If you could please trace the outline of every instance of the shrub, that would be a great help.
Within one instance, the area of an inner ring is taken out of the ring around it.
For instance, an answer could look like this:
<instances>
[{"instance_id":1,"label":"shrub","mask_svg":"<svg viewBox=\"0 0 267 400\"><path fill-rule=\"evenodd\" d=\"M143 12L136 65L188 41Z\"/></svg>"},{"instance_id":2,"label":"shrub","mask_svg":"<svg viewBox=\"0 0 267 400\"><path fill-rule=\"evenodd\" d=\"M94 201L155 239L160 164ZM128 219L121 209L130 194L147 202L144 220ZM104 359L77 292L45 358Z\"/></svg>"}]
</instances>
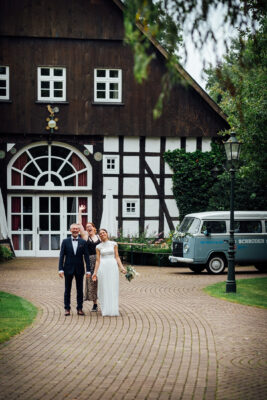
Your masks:
<instances>
[{"instance_id":1,"label":"shrub","mask_svg":"<svg viewBox=\"0 0 267 400\"><path fill-rule=\"evenodd\" d=\"M204 152L198 151L186 153L183 149L179 150L169 151L164 154L164 159L174 171L173 178L173 193L180 213L179 217L181 222L186 214L196 212L229 210L230 206L230 174L225 168L226 157L224 148L222 144L212 143L212 150L208 152ZM244 160L240 162L240 168L236 171L235 190L235 210L262 210L266 209L267 202L265 185L264 187L257 178L242 174L242 169L245 164Z\"/></svg>"},{"instance_id":2,"label":"shrub","mask_svg":"<svg viewBox=\"0 0 267 400\"><path fill-rule=\"evenodd\" d=\"M11 259L15 256L13 254L10 250L10 249L3 245L0 245L0 261L3 261Z\"/></svg>"},{"instance_id":3,"label":"shrub","mask_svg":"<svg viewBox=\"0 0 267 400\"><path fill-rule=\"evenodd\" d=\"M212 142L212 150L208 152L203 152L199 150L192 152L186 152L182 149L177 149L173 151L167 151L164 155L165 160L174 171L173 180L173 193L176 200L180 215L180 221L187 213L206 211L208 206L210 197L209 192L217 180L217 175L213 173L215 166L218 171L223 171L223 166L225 162L225 154L223 146Z\"/></svg>"}]
</instances>

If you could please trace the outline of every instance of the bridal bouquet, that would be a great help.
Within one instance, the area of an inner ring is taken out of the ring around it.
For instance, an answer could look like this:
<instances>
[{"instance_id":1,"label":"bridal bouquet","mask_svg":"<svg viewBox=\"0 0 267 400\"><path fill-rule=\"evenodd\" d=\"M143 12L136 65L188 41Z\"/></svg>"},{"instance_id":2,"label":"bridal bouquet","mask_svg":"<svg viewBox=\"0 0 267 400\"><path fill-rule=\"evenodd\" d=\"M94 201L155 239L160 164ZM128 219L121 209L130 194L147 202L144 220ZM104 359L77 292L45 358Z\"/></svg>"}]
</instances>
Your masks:
<instances>
[{"instance_id":1,"label":"bridal bouquet","mask_svg":"<svg viewBox=\"0 0 267 400\"><path fill-rule=\"evenodd\" d=\"M125 275L126 279L130 282L134 277L139 275L133 267L128 265L127 267L126 265L126 271L127 271Z\"/></svg>"}]
</instances>

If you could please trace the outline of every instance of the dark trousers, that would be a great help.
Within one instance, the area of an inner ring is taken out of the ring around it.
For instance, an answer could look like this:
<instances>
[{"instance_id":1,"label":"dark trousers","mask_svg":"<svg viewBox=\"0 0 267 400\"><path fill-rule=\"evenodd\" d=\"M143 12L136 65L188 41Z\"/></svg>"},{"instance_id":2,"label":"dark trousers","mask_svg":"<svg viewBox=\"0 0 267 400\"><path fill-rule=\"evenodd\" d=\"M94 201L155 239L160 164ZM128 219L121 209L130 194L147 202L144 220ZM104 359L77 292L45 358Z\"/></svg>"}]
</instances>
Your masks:
<instances>
[{"instance_id":1,"label":"dark trousers","mask_svg":"<svg viewBox=\"0 0 267 400\"><path fill-rule=\"evenodd\" d=\"M70 307L71 295L71 290L73 277L75 277L76 284L77 298L77 310L81 310L83 306L83 282L84 274L77 274L76 272L73 274L65 274L65 282L64 303L64 307L67 311L68 310L72 307Z\"/></svg>"}]
</instances>

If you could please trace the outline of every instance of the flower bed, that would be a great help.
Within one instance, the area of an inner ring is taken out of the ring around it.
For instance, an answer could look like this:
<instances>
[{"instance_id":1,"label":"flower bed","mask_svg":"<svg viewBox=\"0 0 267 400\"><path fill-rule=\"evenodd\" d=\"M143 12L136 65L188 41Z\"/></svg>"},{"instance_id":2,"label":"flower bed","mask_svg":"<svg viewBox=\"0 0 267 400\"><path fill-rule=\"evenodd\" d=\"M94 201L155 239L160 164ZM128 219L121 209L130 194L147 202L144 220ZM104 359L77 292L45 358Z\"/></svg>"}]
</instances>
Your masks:
<instances>
[{"instance_id":1,"label":"flower bed","mask_svg":"<svg viewBox=\"0 0 267 400\"><path fill-rule=\"evenodd\" d=\"M124 237L121 233L116 240L118 244L119 253L123 260L125 262L129 263L133 265L146 265L169 266L174 265L170 263L168 258L171 253L171 248L172 238L173 232L170 233L169 237L163 239L163 233L155 234L155 237L147 237L147 230L138 236L130 236Z\"/></svg>"},{"instance_id":2,"label":"flower bed","mask_svg":"<svg viewBox=\"0 0 267 400\"><path fill-rule=\"evenodd\" d=\"M156 246L149 246L149 248L146 244L134 243L122 243L118 242L119 252L120 255L124 261L133 265L143 265L172 266L168 258L171 253L170 248L166 247L164 248Z\"/></svg>"}]
</instances>

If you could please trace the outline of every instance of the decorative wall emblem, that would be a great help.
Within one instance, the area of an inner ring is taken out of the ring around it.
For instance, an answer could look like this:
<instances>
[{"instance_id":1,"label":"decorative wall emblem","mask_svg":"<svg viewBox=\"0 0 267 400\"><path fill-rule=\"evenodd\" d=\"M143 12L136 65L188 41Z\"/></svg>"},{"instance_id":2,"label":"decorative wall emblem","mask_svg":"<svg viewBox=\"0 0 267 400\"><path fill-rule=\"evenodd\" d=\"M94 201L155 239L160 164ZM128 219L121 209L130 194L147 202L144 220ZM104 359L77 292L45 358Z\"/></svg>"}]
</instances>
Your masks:
<instances>
[{"instance_id":1,"label":"decorative wall emblem","mask_svg":"<svg viewBox=\"0 0 267 400\"><path fill-rule=\"evenodd\" d=\"M96 152L94 155L94 159L97 161L101 161L103 157L102 153L100 152Z\"/></svg>"},{"instance_id":2,"label":"decorative wall emblem","mask_svg":"<svg viewBox=\"0 0 267 400\"><path fill-rule=\"evenodd\" d=\"M58 118L55 117L54 114L59 112L59 108L57 107L52 108L51 105L47 105L47 108L50 114L50 116L46 118L47 123L46 130L50 130L50 133L52 133L55 131L53 130L58 130L57 121L58 123Z\"/></svg>"}]
</instances>

